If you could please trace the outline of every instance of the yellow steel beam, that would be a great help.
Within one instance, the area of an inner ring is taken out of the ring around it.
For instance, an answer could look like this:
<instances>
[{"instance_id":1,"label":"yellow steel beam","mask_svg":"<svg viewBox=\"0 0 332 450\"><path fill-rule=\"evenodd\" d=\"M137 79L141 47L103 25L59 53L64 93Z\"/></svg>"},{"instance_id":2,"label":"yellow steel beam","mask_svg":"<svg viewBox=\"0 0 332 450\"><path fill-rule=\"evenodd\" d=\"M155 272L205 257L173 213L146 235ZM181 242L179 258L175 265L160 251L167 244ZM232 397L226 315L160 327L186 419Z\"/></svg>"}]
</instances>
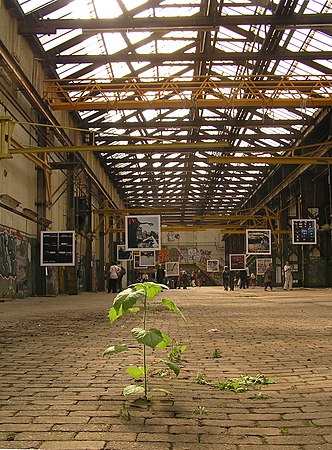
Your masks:
<instances>
[{"instance_id":1,"label":"yellow steel beam","mask_svg":"<svg viewBox=\"0 0 332 450\"><path fill-rule=\"evenodd\" d=\"M227 147L227 142L216 142L214 143L193 143L165 144L148 144L126 145L102 145L98 146L94 145L69 146L59 147L46 147L24 148L15 148L9 149L10 155L20 154L43 153L50 153L77 152L84 151L116 153L119 152L148 152L157 151L161 152L170 150L175 152L183 150L194 149L202 149L206 150L211 149L215 149ZM0 157L1 159L1 152Z\"/></svg>"},{"instance_id":2,"label":"yellow steel beam","mask_svg":"<svg viewBox=\"0 0 332 450\"><path fill-rule=\"evenodd\" d=\"M128 78L105 80L87 79L45 80L44 98L53 109L62 110L123 109L149 109L202 107L225 108L250 107L282 108L293 107L313 108L331 106L332 102L332 74L318 76L304 75L290 76L260 75L225 77L221 76L189 77L144 78L138 79Z\"/></svg>"},{"instance_id":3,"label":"yellow steel beam","mask_svg":"<svg viewBox=\"0 0 332 450\"><path fill-rule=\"evenodd\" d=\"M125 100L83 101L49 101L50 108L55 111L62 111L105 110L134 110L157 109L190 109L194 107L203 108L217 108L221 109L232 108L242 108L246 107L271 109L278 108L323 108L332 106L332 95L326 97L300 98L275 98L271 97L249 98L237 98L211 99L207 98L195 99L166 99L141 100L137 99L131 100Z\"/></svg>"},{"instance_id":4,"label":"yellow steel beam","mask_svg":"<svg viewBox=\"0 0 332 450\"><path fill-rule=\"evenodd\" d=\"M235 215L237 214L233 215L213 215L197 216L193 216L192 215L191 220L201 220L214 221L212 220L224 221L228 222L229 221L235 221L240 220L238 221L249 220L263 220L278 219L277 215L270 214L262 216L258 215L250 214L243 214Z\"/></svg>"},{"instance_id":5,"label":"yellow steel beam","mask_svg":"<svg viewBox=\"0 0 332 450\"><path fill-rule=\"evenodd\" d=\"M207 229L215 229L219 230L223 234L246 234L246 228L239 228L235 229L231 228L225 228L215 225L190 226L179 225L175 225L171 226L169 225L161 227L161 232L180 231L190 232L197 231L204 231ZM105 231L108 233L116 233L123 232L126 230L121 227L119 228L109 228ZM291 231L287 230L272 230L272 234L281 235L287 234L291 234Z\"/></svg>"},{"instance_id":6,"label":"yellow steel beam","mask_svg":"<svg viewBox=\"0 0 332 450\"><path fill-rule=\"evenodd\" d=\"M286 164L293 164L297 165L304 164L332 164L332 157L323 157L289 156L272 156L268 157L250 156L237 157L233 156L222 156L220 157L210 157L207 159L208 163L213 164L226 164L230 163L245 164L265 164L269 165Z\"/></svg>"}]
</instances>

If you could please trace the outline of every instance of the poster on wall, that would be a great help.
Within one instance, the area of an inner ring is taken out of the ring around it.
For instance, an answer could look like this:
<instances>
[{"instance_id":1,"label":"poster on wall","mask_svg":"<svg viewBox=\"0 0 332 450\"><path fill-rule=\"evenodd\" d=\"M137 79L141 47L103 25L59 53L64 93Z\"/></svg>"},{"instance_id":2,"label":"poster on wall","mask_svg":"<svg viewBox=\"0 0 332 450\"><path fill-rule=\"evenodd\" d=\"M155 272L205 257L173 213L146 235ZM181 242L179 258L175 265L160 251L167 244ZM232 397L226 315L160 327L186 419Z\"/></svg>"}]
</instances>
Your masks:
<instances>
[{"instance_id":1,"label":"poster on wall","mask_svg":"<svg viewBox=\"0 0 332 450\"><path fill-rule=\"evenodd\" d=\"M271 229L246 229L246 254L262 254L271 255Z\"/></svg>"},{"instance_id":2,"label":"poster on wall","mask_svg":"<svg viewBox=\"0 0 332 450\"><path fill-rule=\"evenodd\" d=\"M127 251L125 245L117 245L117 260L120 261L133 260L133 252L131 251Z\"/></svg>"},{"instance_id":3,"label":"poster on wall","mask_svg":"<svg viewBox=\"0 0 332 450\"><path fill-rule=\"evenodd\" d=\"M317 234L316 219L292 219L292 244L317 244Z\"/></svg>"},{"instance_id":4,"label":"poster on wall","mask_svg":"<svg viewBox=\"0 0 332 450\"><path fill-rule=\"evenodd\" d=\"M219 272L219 260L207 260L207 272Z\"/></svg>"},{"instance_id":5,"label":"poster on wall","mask_svg":"<svg viewBox=\"0 0 332 450\"><path fill-rule=\"evenodd\" d=\"M40 266L75 266L75 231L41 231L40 260Z\"/></svg>"},{"instance_id":6,"label":"poster on wall","mask_svg":"<svg viewBox=\"0 0 332 450\"><path fill-rule=\"evenodd\" d=\"M268 267L271 262L272 264L272 258L257 258L256 261L256 271L257 275L263 275Z\"/></svg>"},{"instance_id":7,"label":"poster on wall","mask_svg":"<svg viewBox=\"0 0 332 450\"><path fill-rule=\"evenodd\" d=\"M166 277L173 276L179 276L179 262L167 262L166 261L165 266Z\"/></svg>"},{"instance_id":8,"label":"poster on wall","mask_svg":"<svg viewBox=\"0 0 332 450\"><path fill-rule=\"evenodd\" d=\"M139 215L135 216L125 216L125 242L126 250L139 250L145 249L161 250L161 237L160 216L146 215Z\"/></svg>"},{"instance_id":9,"label":"poster on wall","mask_svg":"<svg viewBox=\"0 0 332 450\"><path fill-rule=\"evenodd\" d=\"M139 254L139 263L141 267L148 267L155 266L155 252L153 251L141 251Z\"/></svg>"},{"instance_id":10,"label":"poster on wall","mask_svg":"<svg viewBox=\"0 0 332 450\"><path fill-rule=\"evenodd\" d=\"M244 254L230 254L229 258L230 262L230 270L244 270L246 267L246 255Z\"/></svg>"}]
</instances>

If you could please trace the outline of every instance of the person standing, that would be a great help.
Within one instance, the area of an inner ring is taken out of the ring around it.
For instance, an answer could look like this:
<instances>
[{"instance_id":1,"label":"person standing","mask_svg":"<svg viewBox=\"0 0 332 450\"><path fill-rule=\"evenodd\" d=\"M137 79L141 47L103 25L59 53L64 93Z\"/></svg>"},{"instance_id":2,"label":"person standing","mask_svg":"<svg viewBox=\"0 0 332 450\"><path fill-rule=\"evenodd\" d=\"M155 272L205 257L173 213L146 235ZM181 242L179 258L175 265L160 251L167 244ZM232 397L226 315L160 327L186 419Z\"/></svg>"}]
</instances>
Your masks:
<instances>
[{"instance_id":1,"label":"person standing","mask_svg":"<svg viewBox=\"0 0 332 450\"><path fill-rule=\"evenodd\" d=\"M247 280L248 278L246 269L241 269L239 273L240 283L240 289L246 289L247 287Z\"/></svg>"},{"instance_id":2,"label":"person standing","mask_svg":"<svg viewBox=\"0 0 332 450\"><path fill-rule=\"evenodd\" d=\"M113 292L111 293L115 293L117 292L118 276L120 271L120 267L113 261L111 264L109 271L108 289L108 293Z\"/></svg>"},{"instance_id":3,"label":"person standing","mask_svg":"<svg viewBox=\"0 0 332 450\"><path fill-rule=\"evenodd\" d=\"M291 263L290 265L289 261L286 261L284 268L284 273L285 279L284 286L284 290L291 290L293 285L293 281L292 268Z\"/></svg>"},{"instance_id":4,"label":"person standing","mask_svg":"<svg viewBox=\"0 0 332 450\"><path fill-rule=\"evenodd\" d=\"M232 270L230 270L229 279L229 286L231 291L234 291L235 277L235 272Z\"/></svg>"},{"instance_id":5,"label":"person standing","mask_svg":"<svg viewBox=\"0 0 332 450\"><path fill-rule=\"evenodd\" d=\"M126 271L124 267L120 264L122 263L118 263L118 266L120 270L118 272L117 288L118 292L121 292L122 290L122 280L124 276L125 274L126 276Z\"/></svg>"},{"instance_id":6,"label":"person standing","mask_svg":"<svg viewBox=\"0 0 332 450\"><path fill-rule=\"evenodd\" d=\"M157 283L164 284L165 278L165 270L163 269L161 264L159 264L156 271L156 279Z\"/></svg>"},{"instance_id":7,"label":"person standing","mask_svg":"<svg viewBox=\"0 0 332 450\"><path fill-rule=\"evenodd\" d=\"M199 270L198 269L196 276L197 286L200 287L202 286L202 272Z\"/></svg>"},{"instance_id":8,"label":"person standing","mask_svg":"<svg viewBox=\"0 0 332 450\"><path fill-rule=\"evenodd\" d=\"M272 279L274 270L273 269L273 263L270 263L264 273L264 286L265 284L264 290L266 291L268 287L269 287L272 292Z\"/></svg>"},{"instance_id":9,"label":"person standing","mask_svg":"<svg viewBox=\"0 0 332 450\"><path fill-rule=\"evenodd\" d=\"M230 273L228 269L228 266L224 266L223 273L222 271L222 276L224 288L225 291L228 291L229 287L229 283Z\"/></svg>"}]
</instances>

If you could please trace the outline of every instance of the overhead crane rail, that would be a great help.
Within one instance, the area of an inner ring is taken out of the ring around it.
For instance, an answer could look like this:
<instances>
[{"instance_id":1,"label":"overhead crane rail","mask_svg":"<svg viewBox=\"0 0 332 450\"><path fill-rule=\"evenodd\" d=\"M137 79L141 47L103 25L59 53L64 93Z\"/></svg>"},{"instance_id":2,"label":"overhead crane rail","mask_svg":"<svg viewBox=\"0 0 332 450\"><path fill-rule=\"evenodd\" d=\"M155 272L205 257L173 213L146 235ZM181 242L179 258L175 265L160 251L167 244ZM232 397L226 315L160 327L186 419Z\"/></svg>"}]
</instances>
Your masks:
<instances>
[{"instance_id":1,"label":"overhead crane rail","mask_svg":"<svg viewBox=\"0 0 332 450\"><path fill-rule=\"evenodd\" d=\"M133 109L147 109L205 107L225 108L248 107L264 107L268 108L287 107L299 107L314 108L332 106L332 75L302 75L292 76L258 75L225 77L214 76L180 77L172 77L162 78L156 77L136 79L131 77L119 79L53 79L45 80L44 98L53 110L87 110L110 109L118 110Z\"/></svg>"}]
</instances>

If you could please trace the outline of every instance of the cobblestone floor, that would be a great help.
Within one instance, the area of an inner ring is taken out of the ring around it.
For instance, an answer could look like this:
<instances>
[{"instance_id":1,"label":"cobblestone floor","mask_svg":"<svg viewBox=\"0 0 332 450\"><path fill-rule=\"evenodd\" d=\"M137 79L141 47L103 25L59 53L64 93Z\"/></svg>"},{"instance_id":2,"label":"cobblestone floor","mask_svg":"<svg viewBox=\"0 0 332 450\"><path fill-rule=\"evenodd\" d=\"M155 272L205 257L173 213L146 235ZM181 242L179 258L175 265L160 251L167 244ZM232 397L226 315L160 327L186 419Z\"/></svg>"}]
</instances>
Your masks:
<instances>
[{"instance_id":1,"label":"cobblestone floor","mask_svg":"<svg viewBox=\"0 0 332 450\"><path fill-rule=\"evenodd\" d=\"M332 289L304 289L287 292L280 290L266 292L260 287L225 293L221 287L203 287L168 291L164 296L176 302L187 318L187 323L157 304L153 305L149 318L149 327L157 327L188 346L185 364L177 381L166 376L151 376L150 387L170 389L172 397L156 391L149 406L132 400L128 406L130 421L120 417L123 401L122 388L131 382L124 369L131 364L140 364L140 350L130 338L130 329L140 325L131 317L125 316L112 326L106 317L114 294L90 293L52 298L36 298L0 303L0 339L1 345L0 386L0 449L85 450L300 450L332 450ZM250 388L247 392L236 393L195 382L199 371L210 381L223 381L246 374L254 376L261 374L274 380L275 384ZM132 350L109 358L101 356L109 345L127 343ZM156 350L149 357L156 363L163 354Z\"/></svg>"}]
</instances>

